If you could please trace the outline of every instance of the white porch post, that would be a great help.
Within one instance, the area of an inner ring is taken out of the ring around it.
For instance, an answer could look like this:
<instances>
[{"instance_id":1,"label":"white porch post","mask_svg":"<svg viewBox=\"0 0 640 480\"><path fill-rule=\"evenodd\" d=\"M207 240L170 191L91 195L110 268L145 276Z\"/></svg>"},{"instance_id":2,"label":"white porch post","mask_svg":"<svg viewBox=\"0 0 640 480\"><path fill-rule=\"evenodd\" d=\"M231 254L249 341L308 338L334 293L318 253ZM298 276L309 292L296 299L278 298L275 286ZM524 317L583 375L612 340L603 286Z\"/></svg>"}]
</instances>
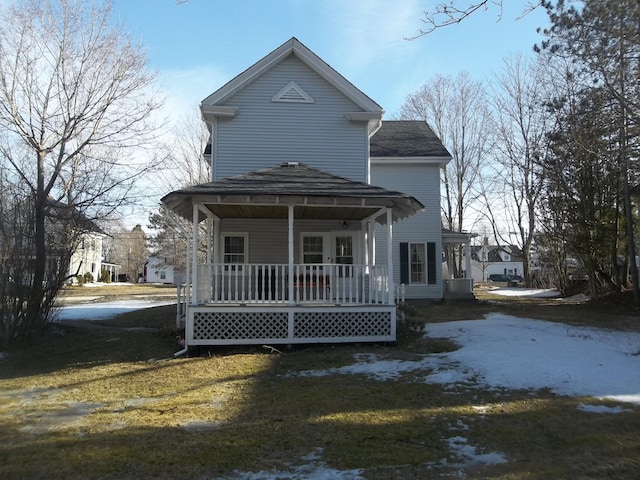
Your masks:
<instances>
[{"instance_id":1,"label":"white porch post","mask_svg":"<svg viewBox=\"0 0 640 480\"><path fill-rule=\"evenodd\" d=\"M211 217L207 218L207 264L211 264L212 262L212 256L213 252L212 251L213 247L212 243L213 227L213 222L211 218L209 218Z\"/></svg>"},{"instance_id":2,"label":"white porch post","mask_svg":"<svg viewBox=\"0 0 640 480\"><path fill-rule=\"evenodd\" d=\"M388 271L389 293L389 304L395 304L395 284L393 272L393 237L392 216L392 212L391 208L387 207L386 211L387 229L387 257Z\"/></svg>"},{"instance_id":3,"label":"white porch post","mask_svg":"<svg viewBox=\"0 0 640 480\"><path fill-rule=\"evenodd\" d=\"M465 278L472 278L472 272L471 270L472 266L471 261L471 257L470 240L465 241L465 265L466 271Z\"/></svg>"},{"instance_id":4,"label":"white porch post","mask_svg":"<svg viewBox=\"0 0 640 480\"><path fill-rule=\"evenodd\" d=\"M193 231L192 238L193 236L192 251L192 302L195 304L199 303L198 294L198 278L197 257L198 247L198 216L199 210L198 205L194 204L193 207L193 216L192 225Z\"/></svg>"},{"instance_id":5,"label":"white porch post","mask_svg":"<svg viewBox=\"0 0 640 480\"><path fill-rule=\"evenodd\" d=\"M294 305L294 280L294 233L293 229L294 223L294 206L289 204L288 209L288 264L289 278L288 285L289 305Z\"/></svg>"},{"instance_id":6,"label":"white porch post","mask_svg":"<svg viewBox=\"0 0 640 480\"><path fill-rule=\"evenodd\" d=\"M186 291L185 293L186 303L190 303L189 298L189 289L193 285L192 281L191 266L191 239L187 232L185 233L186 241L186 257L185 261L186 265L185 280L185 285ZM191 289L191 293L193 296L194 291Z\"/></svg>"},{"instance_id":7,"label":"white porch post","mask_svg":"<svg viewBox=\"0 0 640 480\"><path fill-rule=\"evenodd\" d=\"M218 285L218 277L219 269L218 271L221 256L220 253L220 240L221 236L220 227L220 217L215 216L213 220L213 256L212 261L214 266L213 269L213 280L214 288L213 297L215 301L219 300Z\"/></svg>"},{"instance_id":8,"label":"white porch post","mask_svg":"<svg viewBox=\"0 0 640 480\"><path fill-rule=\"evenodd\" d=\"M221 236L220 227L220 218L216 216L213 221L214 225L213 226L213 254L212 263L216 264L220 263L220 240Z\"/></svg>"},{"instance_id":9,"label":"white porch post","mask_svg":"<svg viewBox=\"0 0 640 480\"><path fill-rule=\"evenodd\" d=\"M369 240L369 235L368 224L367 220L362 220L360 229L362 234L361 240L362 246L364 253L364 257L365 273L369 273L370 257Z\"/></svg>"}]
</instances>

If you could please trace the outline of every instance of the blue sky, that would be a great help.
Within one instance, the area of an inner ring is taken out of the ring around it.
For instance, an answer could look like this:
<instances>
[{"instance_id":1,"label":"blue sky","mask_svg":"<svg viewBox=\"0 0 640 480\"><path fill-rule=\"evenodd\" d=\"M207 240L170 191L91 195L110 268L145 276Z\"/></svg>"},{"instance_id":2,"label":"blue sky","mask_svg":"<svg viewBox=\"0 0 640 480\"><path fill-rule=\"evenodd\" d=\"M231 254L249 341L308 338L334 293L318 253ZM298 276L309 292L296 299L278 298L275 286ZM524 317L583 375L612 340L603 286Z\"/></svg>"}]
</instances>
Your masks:
<instances>
[{"instance_id":1,"label":"blue sky","mask_svg":"<svg viewBox=\"0 0 640 480\"><path fill-rule=\"evenodd\" d=\"M199 102L226 82L293 36L298 39L385 109L387 118L397 112L406 97L437 74L454 75L464 70L476 79L490 81L494 73L500 71L505 57L518 52L532 54L532 45L540 39L535 27L546 25L547 20L544 11L536 11L516 21L528 0L506 0L500 21L498 7L479 12L461 24L448 27L413 41L406 40L424 26L420 19L422 10L435 7L435 0L191 0L179 3L175 0L114 0L114 14L137 41L147 49L151 68L157 71L162 88L167 92L167 114L182 116L196 113Z\"/></svg>"}]
</instances>

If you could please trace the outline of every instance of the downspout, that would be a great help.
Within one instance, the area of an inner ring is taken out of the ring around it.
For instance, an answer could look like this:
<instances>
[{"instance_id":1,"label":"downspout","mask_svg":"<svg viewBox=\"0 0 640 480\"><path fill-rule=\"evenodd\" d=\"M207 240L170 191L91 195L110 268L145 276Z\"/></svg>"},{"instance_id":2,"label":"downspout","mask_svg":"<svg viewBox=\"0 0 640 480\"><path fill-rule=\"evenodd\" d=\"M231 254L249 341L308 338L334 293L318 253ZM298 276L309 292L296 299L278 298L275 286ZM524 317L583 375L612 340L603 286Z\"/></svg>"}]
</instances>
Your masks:
<instances>
[{"instance_id":1,"label":"downspout","mask_svg":"<svg viewBox=\"0 0 640 480\"><path fill-rule=\"evenodd\" d=\"M186 338L185 341L185 347L181 350L174 353L174 358L180 357L181 356L187 353L189 349L186 343Z\"/></svg>"},{"instance_id":2,"label":"downspout","mask_svg":"<svg viewBox=\"0 0 640 480\"><path fill-rule=\"evenodd\" d=\"M193 234L192 257L192 262L193 276L191 285L192 291L192 301L197 301L197 255L198 251L197 247L198 241L198 214L199 210L197 205L193 204ZM187 353L189 349L188 342L187 344L188 336L187 332L188 328L188 317L185 321L185 328L184 349L174 353L174 359Z\"/></svg>"},{"instance_id":3,"label":"downspout","mask_svg":"<svg viewBox=\"0 0 640 480\"><path fill-rule=\"evenodd\" d=\"M189 263L191 245L190 244L190 237L189 233L178 226L181 233L185 236L186 242L186 260L185 285L185 293L184 297L185 307L185 330L186 328L186 319L187 315L186 312L189 301L188 288L190 284L189 282L190 274L190 261ZM183 349L178 351L174 353L174 359L185 354L188 352L188 348L185 337L185 344ZM177 305L178 310L181 305ZM179 294L178 296L178 302L179 300ZM178 291L180 288L178 286Z\"/></svg>"}]
</instances>

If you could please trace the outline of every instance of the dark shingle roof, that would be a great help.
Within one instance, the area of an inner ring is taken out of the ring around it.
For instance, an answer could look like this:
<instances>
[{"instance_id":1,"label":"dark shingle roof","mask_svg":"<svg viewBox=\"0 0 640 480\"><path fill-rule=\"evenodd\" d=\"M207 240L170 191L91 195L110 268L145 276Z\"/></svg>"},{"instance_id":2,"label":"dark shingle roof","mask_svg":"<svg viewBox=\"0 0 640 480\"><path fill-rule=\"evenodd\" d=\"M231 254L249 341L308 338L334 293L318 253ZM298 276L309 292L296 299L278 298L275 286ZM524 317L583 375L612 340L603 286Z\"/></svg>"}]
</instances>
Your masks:
<instances>
[{"instance_id":1,"label":"dark shingle roof","mask_svg":"<svg viewBox=\"0 0 640 480\"><path fill-rule=\"evenodd\" d=\"M312 168L300 163L289 163L194 186L172 192L162 198L162 202L177 213L190 219L192 204L203 203L210 206L217 204L216 210L223 212L222 205L266 205L295 203L296 205L358 207L363 214L384 206L392 207L395 219L403 218L425 208L420 202L410 195L355 181Z\"/></svg>"},{"instance_id":2,"label":"dark shingle roof","mask_svg":"<svg viewBox=\"0 0 640 480\"><path fill-rule=\"evenodd\" d=\"M398 121L384 121L381 127L370 140L370 157L450 157L449 153L440 140L425 121L402 120Z\"/></svg>"}]
</instances>

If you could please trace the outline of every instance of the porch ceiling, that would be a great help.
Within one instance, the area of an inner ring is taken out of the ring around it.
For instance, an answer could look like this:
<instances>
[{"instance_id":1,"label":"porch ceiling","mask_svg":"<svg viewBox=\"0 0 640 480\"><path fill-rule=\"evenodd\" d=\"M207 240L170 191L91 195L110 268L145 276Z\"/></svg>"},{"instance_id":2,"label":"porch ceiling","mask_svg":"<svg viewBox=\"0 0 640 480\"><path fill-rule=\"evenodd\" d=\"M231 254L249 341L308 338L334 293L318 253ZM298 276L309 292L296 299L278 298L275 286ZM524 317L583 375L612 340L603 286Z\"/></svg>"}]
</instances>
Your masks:
<instances>
[{"instance_id":1,"label":"porch ceiling","mask_svg":"<svg viewBox=\"0 0 640 480\"><path fill-rule=\"evenodd\" d=\"M168 208L187 219L192 219L194 204L221 218L288 218L288 205L294 205L294 218L361 220L380 213L376 220L380 223L386 223L386 215L382 215L384 208L391 208L394 221L413 215L425 207L412 196L340 177L296 163L288 163L283 165L225 179L193 186L172 192L161 199ZM203 220L206 216L202 211L198 220Z\"/></svg>"},{"instance_id":2,"label":"porch ceiling","mask_svg":"<svg viewBox=\"0 0 640 480\"><path fill-rule=\"evenodd\" d=\"M268 219L288 219L288 209L287 205L228 204L215 204L204 202L203 206L214 215L220 218L245 218ZM380 208L355 207L303 206L294 206L294 217L297 219L312 219L321 220L326 219L355 220L362 220L375 214Z\"/></svg>"}]
</instances>

